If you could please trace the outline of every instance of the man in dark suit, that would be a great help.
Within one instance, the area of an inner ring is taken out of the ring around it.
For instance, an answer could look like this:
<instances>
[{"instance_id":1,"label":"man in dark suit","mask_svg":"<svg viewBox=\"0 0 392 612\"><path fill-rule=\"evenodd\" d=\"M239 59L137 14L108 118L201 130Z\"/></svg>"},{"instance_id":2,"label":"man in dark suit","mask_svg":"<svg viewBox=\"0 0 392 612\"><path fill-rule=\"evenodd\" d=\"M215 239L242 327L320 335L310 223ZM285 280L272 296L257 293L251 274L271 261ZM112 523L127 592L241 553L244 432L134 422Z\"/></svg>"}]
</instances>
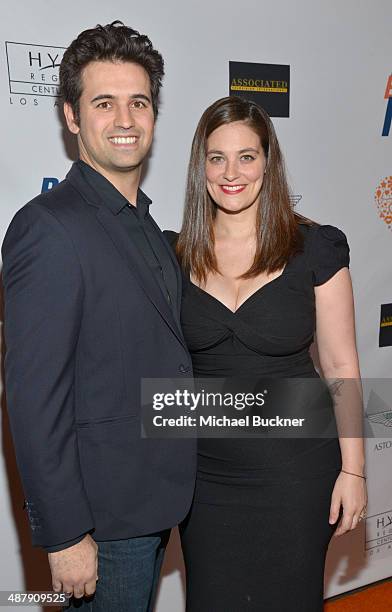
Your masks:
<instances>
[{"instance_id":1,"label":"man in dark suit","mask_svg":"<svg viewBox=\"0 0 392 612\"><path fill-rule=\"evenodd\" d=\"M34 543L48 550L54 590L68 592L78 598L95 593L93 611L151 610L169 528L185 518L194 491L195 449L192 441L143 439L141 435L141 378L191 377L191 362L179 324L181 274L173 254L149 212L150 199L139 189L141 167L151 147L164 62L147 37L117 22L82 32L65 53L59 70L65 116L70 131L77 136L80 158L56 188L33 199L16 214L7 232L3 246L5 300L6 386L10 420ZM93 605L84 598L82 606Z\"/></svg>"}]
</instances>

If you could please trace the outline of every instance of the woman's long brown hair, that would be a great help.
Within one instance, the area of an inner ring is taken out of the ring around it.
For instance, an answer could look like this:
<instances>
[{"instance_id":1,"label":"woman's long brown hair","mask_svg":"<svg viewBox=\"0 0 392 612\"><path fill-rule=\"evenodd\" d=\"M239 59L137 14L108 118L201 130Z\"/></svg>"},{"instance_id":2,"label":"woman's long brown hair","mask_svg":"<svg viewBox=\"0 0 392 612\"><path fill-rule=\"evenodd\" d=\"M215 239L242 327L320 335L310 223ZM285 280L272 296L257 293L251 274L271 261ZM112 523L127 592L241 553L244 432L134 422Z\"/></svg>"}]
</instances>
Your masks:
<instances>
[{"instance_id":1,"label":"woman's long brown hair","mask_svg":"<svg viewBox=\"0 0 392 612\"><path fill-rule=\"evenodd\" d=\"M216 213L216 205L207 191L206 170L207 139L214 130L223 125L242 120L258 135L267 161L258 207L256 232L257 238L256 250L253 265L240 277L245 279L257 276L263 272L271 273L281 269L291 256L302 249L303 239L297 223L312 224L312 221L294 212L291 204L283 159L273 125L267 113L255 103L238 97L226 97L217 101L205 110L199 122L193 139L188 170L185 206L183 221L176 248L182 267L195 278L197 282L204 283L209 272L219 272L214 250L214 221Z\"/></svg>"}]
</instances>

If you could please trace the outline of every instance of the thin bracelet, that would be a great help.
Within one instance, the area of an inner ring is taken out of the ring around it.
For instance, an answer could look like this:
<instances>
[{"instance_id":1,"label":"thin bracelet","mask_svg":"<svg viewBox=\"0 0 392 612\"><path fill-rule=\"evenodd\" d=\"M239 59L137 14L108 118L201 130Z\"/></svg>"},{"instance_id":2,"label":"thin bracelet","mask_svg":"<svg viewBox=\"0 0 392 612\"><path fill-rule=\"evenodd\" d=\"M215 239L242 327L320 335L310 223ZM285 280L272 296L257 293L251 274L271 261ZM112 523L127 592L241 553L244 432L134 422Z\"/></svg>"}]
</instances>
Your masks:
<instances>
[{"instance_id":1,"label":"thin bracelet","mask_svg":"<svg viewBox=\"0 0 392 612\"><path fill-rule=\"evenodd\" d=\"M359 477L365 480L366 480L366 477L362 475L357 474L349 472L345 470L341 469L341 472Z\"/></svg>"}]
</instances>

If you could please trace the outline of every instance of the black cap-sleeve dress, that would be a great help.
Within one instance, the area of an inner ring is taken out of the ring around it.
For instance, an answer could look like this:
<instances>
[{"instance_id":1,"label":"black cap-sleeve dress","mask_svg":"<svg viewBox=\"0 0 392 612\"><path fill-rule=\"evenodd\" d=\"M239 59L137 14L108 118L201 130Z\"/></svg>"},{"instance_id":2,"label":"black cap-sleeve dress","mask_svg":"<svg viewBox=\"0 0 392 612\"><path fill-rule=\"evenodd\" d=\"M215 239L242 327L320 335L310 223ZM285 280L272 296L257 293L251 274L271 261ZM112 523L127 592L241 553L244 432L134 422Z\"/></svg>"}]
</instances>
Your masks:
<instances>
[{"instance_id":1,"label":"black cap-sleeve dress","mask_svg":"<svg viewBox=\"0 0 392 612\"><path fill-rule=\"evenodd\" d=\"M326 551L335 527L329 525L328 519L332 490L341 466L339 442L336 438L280 439L209 438L198 440L198 472L193 506L181 530L187 574L187 612L241 612L249 610L264 612L317 612L323 610L323 576ZM238 377L261 376L276 378L295 377L314 378L318 376L309 353L315 330L315 287L323 284L342 268L349 266L349 248L344 233L333 225L302 225L298 226L304 237L304 249L288 262L281 275L256 291L234 312L184 277L181 319L185 338L192 357L194 373L196 377ZM165 232L173 247L178 236L174 232ZM284 405L279 413L284 417Z\"/></svg>"}]
</instances>

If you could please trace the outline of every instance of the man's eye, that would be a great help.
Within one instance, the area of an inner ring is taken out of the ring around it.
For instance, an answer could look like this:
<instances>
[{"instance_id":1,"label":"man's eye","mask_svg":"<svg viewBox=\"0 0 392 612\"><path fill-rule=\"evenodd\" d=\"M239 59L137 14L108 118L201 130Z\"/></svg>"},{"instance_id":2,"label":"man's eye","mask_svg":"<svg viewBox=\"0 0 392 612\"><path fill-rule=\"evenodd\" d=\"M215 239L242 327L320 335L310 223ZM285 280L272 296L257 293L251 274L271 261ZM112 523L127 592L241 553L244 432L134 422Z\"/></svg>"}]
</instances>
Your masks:
<instances>
[{"instance_id":1,"label":"man's eye","mask_svg":"<svg viewBox=\"0 0 392 612\"><path fill-rule=\"evenodd\" d=\"M145 102L141 100L135 100L132 104L133 107L138 109L145 108L147 106Z\"/></svg>"},{"instance_id":2,"label":"man's eye","mask_svg":"<svg viewBox=\"0 0 392 612\"><path fill-rule=\"evenodd\" d=\"M110 106L109 102L105 101L100 103L97 106L97 108L106 109L110 108Z\"/></svg>"}]
</instances>

